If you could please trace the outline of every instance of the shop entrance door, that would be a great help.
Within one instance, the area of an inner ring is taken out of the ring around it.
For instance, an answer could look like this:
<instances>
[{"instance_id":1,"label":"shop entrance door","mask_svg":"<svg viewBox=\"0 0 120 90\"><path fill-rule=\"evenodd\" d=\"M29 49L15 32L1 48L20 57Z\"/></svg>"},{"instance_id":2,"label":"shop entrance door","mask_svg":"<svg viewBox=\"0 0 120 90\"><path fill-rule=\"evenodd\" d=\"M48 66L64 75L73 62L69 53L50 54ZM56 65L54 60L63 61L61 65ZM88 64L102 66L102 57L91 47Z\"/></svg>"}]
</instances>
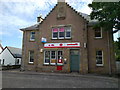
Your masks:
<instances>
[{"instance_id":1,"label":"shop entrance door","mask_svg":"<svg viewBox=\"0 0 120 90\"><path fill-rule=\"evenodd\" d=\"M80 63L80 56L79 49L73 50L72 48L70 51L70 71L73 72L79 72L79 69L80 65L79 67Z\"/></svg>"}]
</instances>

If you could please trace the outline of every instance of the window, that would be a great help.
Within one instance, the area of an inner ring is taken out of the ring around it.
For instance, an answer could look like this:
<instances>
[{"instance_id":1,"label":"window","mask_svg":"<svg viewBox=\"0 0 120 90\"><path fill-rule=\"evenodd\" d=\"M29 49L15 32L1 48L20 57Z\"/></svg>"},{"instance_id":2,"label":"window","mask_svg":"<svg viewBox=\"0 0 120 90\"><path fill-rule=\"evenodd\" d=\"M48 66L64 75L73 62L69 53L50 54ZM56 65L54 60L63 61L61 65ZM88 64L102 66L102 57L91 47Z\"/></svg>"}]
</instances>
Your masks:
<instances>
[{"instance_id":1,"label":"window","mask_svg":"<svg viewBox=\"0 0 120 90\"><path fill-rule=\"evenodd\" d=\"M66 27L65 38L71 38L71 27Z\"/></svg>"},{"instance_id":2,"label":"window","mask_svg":"<svg viewBox=\"0 0 120 90\"><path fill-rule=\"evenodd\" d=\"M100 28L98 29L96 29L95 32L95 38L102 38L102 29Z\"/></svg>"},{"instance_id":3,"label":"window","mask_svg":"<svg viewBox=\"0 0 120 90\"><path fill-rule=\"evenodd\" d=\"M35 41L35 32L32 31L30 34L30 41Z\"/></svg>"},{"instance_id":4,"label":"window","mask_svg":"<svg viewBox=\"0 0 120 90\"><path fill-rule=\"evenodd\" d=\"M58 37L58 28L53 28L52 31L52 37L53 39L57 39Z\"/></svg>"},{"instance_id":5,"label":"window","mask_svg":"<svg viewBox=\"0 0 120 90\"><path fill-rule=\"evenodd\" d=\"M50 62L50 51L45 51L44 54L45 57L43 58L45 58L44 63L45 64L49 64Z\"/></svg>"},{"instance_id":6,"label":"window","mask_svg":"<svg viewBox=\"0 0 120 90\"><path fill-rule=\"evenodd\" d=\"M29 63L33 63L34 61L34 51L29 51Z\"/></svg>"},{"instance_id":7,"label":"window","mask_svg":"<svg viewBox=\"0 0 120 90\"><path fill-rule=\"evenodd\" d=\"M59 39L64 39L64 31L65 31L63 27L61 28L59 28Z\"/></svg>"},{"instance_id":8,"label":"window","mask_svg":"<svg viewBox=\"0 0 120 90\"><path fill-rule=\"evenodd\" d=\"M15 65L18 65L19 63L19 59L16 59Z\"/></svg>"},{"instance_id":9,"label":"window","mask_svg":"<svg viewBox=\"0 0 120 90\"><path fill-rule=\"evenodd\" d=\"M49 64L55 65L56 61L56 52L55 51L51 51L51 63Z\"/></svg>"},{"instance_id":10,"label":"window","mask_svg":"<svg viewBox=\"0 0 120 90\"><path fill-rule=\"evenodd\" d=\"M5 60L3 59L2 65L3 64L4 65Z\"/></svg>"},{"instance_id":11,"label":"window","mask_svg":"<svg viewBox=\"0 0 120 90\"><path fill-rule=\"evenodd\" d=\"M97 50L96 53L96 65L99 66L103 66L103 52L101 50Z\"/></svg>"},{"instance_id":12,"label":"window","mask_svg":"<svg viewBox=\"0 0 120 90\"><path fill-rule=\"evenodd\" d=\"M56 65L57 64L57 60L61 57L62 57L62 51L44 51L44 64L49 65Z\"/></svg>"},{"instance_id":13,"label":"window","mask_svg":"<svg viewBox=\"0 0 120 90\"><path fill-rule=\"evenodd\" d=\"M52 39L70 39L71 37L71 27L59 27L57 28L53 28L52 31Z\"/></svg>"}]
</instances>

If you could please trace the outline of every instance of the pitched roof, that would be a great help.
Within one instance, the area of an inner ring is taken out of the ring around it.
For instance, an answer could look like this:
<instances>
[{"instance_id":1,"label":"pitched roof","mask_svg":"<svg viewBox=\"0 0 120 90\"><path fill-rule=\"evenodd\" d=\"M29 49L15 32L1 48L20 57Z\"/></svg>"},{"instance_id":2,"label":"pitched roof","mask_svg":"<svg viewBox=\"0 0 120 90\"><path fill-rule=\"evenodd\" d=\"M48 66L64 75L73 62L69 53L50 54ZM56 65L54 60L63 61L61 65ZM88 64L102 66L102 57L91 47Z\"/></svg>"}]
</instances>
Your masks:
<instances>
[{"instance_id":1,"label":"pitched roof","mask_svg":"<svg viewBox=\"0 0 120 90\"><path fill-rule=\"evenodd\" d=\"M88 21L88 25L91 26L97 23L99 21L97 20L91 20L89 15L84 13L79 12L77 11L67 3L64 3L74 11L77 13L75 14L77 14L87 21ZM26 28L21 29L19 29L23 31L30 30L38 30L38 29L39 24L43 23L45 19L46 21L46 19L53 11L57 6L59 4L57 3L54 7L46 16L43 20L42 22L39 23L31 26Z\"/></svg>"},{"instance_id":2,"label":"pitched roof","mask_svg":"<svg viewBox=\"0 0 120 90\"><path fill-rule=\"evenodd\" d=\"M39 23L38 23L36 24L35 24L31 26L25 28L19 29L23 31L26 30L38 30L39 26Z\"/></svg>"},{"instance_id":3,"label":"pitched roof","mask_svg":"<svg viewBox=\"0 0 120 90\"><path fill-rule=\"evenodd\" d=\"M3 48L1 44L0 43L0 47L3 51Z\"/></svg>"},{"instance_id":4,"label":"pitched roof","mask_svg":"<svg viewBox=\"0 0 120 90\"><path fill-rule=\"evenodd\" d=\"M4 48L8 48L8 49L15 59L16 58L21 58L22 56L22 49L13 47L7 47L7 46Z\"/></svg>"}]
</instances>

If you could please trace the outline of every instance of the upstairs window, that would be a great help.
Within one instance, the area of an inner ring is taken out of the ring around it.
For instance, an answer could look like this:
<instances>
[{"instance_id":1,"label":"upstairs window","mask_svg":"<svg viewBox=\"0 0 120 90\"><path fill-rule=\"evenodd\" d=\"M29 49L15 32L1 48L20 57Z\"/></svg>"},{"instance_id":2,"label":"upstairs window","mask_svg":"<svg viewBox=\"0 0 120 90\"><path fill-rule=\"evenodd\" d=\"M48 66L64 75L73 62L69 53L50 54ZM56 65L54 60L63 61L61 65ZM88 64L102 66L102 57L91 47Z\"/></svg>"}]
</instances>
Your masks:
<instances>
[{"instance_id":1,"label":"upstairs window","mask_svg":"<svg viewBox=\"0 0 120 90\"><path fill-rule=\"evenodd\" d=\"M30 34L30 41L35 41L35 32L33 30Z\"/></svg>"},{"instance_id":2,"label":"upstairs window","mask_svg":"<svg viewBox=\"0 0 120 90\"><path fill-rule=\"evenodd\" d=\"M53 28L52 31L52 39L57 39L58 37L58 28Z\"/></svg>"},{"instance_id":3,"label":"upstairs window","mask_svg":"<svg viewBox=\"0 0 120 90\"><path fill-rule=\"evenodd\" d=\"M102 38L102 29L100 28L96 29L95 30L95 38Z\"/></svg>"},{"instance_id":4,"label":"upstairs window","mask_svg":"<svg viewBox=\"0 0 120 90\"><path fill-rule=\"evenodd\" d=\"M64 39L64 33L65 29L62 27L63 28L59 28L59 39Z\"/></svg>"},{"instance_id":5,"label":"upstairs window","mask_svg":"<svg viewBox=\"0 0 120 90\"><path fill-rule=\"evenodd\" d=\"M34 51L29 51L29 63L34 63Z\"/></svg>"},{"instance_id":6,"label":"upstairs window","mask_svg":"<svg viewBox=\"0 0 120 90\"><path fill-rule=\"evenodd\" d=\"M59 27L57 28L53 28L52 31L52 39L70 39L71 37L71 27Z\"/></svg>"},{"instance_id":7,"label":"upstairs window","mask_svg":"<svg viewBox=\"0 0 120 90\"><path fill-rule=\"evenodd\" d=\"M96 53L96 66L103 66L103 54L102 50L97 50Z\"/></svg>"},{"instance_id":8,"label":"upstairs window","mask_svg":"<svg viewBox=\"0 0 120 90\"><path fill-rule=\"evenodd\" d=\"M66 27L65 39L66 38L71 38L71 27Z\"/></svg>"}]
</instances>

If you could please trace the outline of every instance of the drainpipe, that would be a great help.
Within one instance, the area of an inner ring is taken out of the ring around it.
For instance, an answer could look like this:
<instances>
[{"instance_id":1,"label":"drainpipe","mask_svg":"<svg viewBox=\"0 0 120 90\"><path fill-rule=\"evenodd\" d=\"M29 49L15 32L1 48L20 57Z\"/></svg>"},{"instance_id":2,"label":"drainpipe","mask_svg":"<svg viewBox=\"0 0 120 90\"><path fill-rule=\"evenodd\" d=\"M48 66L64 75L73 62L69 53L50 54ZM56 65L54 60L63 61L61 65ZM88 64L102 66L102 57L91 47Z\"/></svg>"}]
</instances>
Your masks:
<instances>
[{"instance_id":1,"label":"drainpipe","mask_svg":"<svg viewBox=\"0 0 120 90\"><path fill-rule=\"evenodd\" d=\"M111 56L110 45L110 35L108 34L110 34L108 30L107 32L108 44L108 55L109 67L109 75L111 75L111 59L110 54Z\"/></svg>"}]
</instances>

